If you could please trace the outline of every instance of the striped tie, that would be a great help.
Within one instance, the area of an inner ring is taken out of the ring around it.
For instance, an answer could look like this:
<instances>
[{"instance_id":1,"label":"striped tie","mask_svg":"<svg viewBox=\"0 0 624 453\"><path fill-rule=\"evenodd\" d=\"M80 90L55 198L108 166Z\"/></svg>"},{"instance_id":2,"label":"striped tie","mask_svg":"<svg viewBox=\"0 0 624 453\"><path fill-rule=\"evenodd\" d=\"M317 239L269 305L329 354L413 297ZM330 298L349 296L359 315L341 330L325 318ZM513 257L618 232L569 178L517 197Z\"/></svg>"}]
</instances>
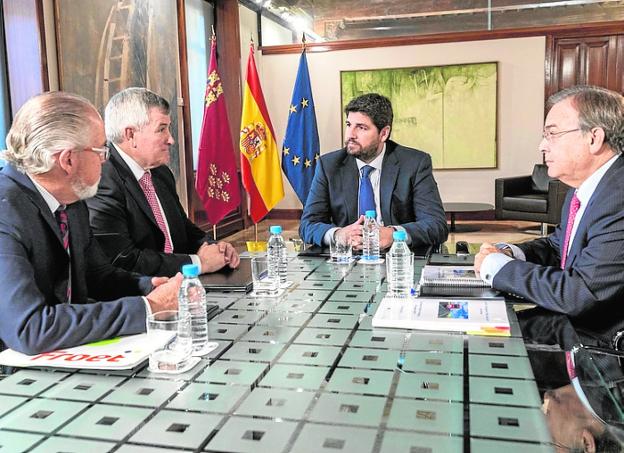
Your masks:
<instances>
[{"instance_id":1,"label":"striped tie","mask_svg":"<svg viewBox=\"0 0 624 453\"><path fill-rule=\"evenodd\" d=\"M68 215L66 210L66 206L62 205L55 211L55 216L58 223L61 235L61 239L65 250L70 258L69 260L68 275L68 279L66 295L66 300L69 304L71 301L71 277L72 273L71 266L71 260L70 247L69 236Z\"/></svg>"},{"instance_id":2,"label":"striped tie","mask_svg":"<svg viewBox=\"0 0 624 453\"><path fill-rule=\"evenodd\" d=\"M138 181L140 186L144 193L159 228L163 234L165 239L163 252L167 253L173 253L173 248L172 243L166 226L165 219L160 207L152 180L151 173L145 172L143 176Z\"/></svg>"}]
</instances>

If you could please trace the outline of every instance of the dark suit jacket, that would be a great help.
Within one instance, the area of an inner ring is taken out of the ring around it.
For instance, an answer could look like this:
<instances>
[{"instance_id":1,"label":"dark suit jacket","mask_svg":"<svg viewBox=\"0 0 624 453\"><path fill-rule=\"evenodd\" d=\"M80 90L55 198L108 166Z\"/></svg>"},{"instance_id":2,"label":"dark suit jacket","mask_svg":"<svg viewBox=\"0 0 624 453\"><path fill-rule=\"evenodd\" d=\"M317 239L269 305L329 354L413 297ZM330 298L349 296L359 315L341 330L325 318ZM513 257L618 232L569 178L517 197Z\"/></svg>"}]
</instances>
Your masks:
<instances>
[{"instance_id":1,"label":"dark suit jacket","mask_svg":"<svg viewBox=\"0 0 624 453\"><path fill-rule=\"evenodd\" d=\"M570 201L574 191L568 193L562 211L562 223L550 236L518 245L526 253L527 262L515 260L506 264L496 275L493 281L494 288L518 295L549 310L569 315L576 327L583 328L608 337L624 322L624 159L620 156L605 174L590 199L578 227L567 258L565 271L560 269L561 249L564 239Z\"/></svg>"},{"instance_id":2,"label":"dark suit jacket","mask_svg":"<svg viewBox=\"0 0 624 453\"><path fill-rule=\"evenodd\" d=\"M206 237L205 232L194 225L188 218L177 195L174 176L166 165L151 170L153 183L167 220L175 252L171 254L164 253L164 235L158 226L151 209L138 182L115 148L111 144L111 157L103 166L102 176L96 196L87 201L90 213L90 220L93 231L102 248L116 266L147 275L172 276L181 269L181 265L192 263L188 254L195 254Z\"/></svg>"},{"instance_id":3,"label":"dark suit jacket","mask_svg":"<svg viewBox=\"0 0 624 453\"><path fill-rule=\"evenodd\" d=\"M152 288L149 279L112 267L89 231L88 210L82 201L67 206L69 225L72 277L72 304L66 304L69 258L61 242L59 226L45 201L27 176L8 164L0 173L0 304L2 311L0 318L0 350L3 343L13 349L30 354L73 346L118 335L145 332L146 311L144 302L138 295L147 293Z\"/></svg>"},{"instance_id":4,"label":"dark suit jacket","mask_svg":"<svg viewBox=\"0 0 624 453\"><path fill-rule=\"evenodd\" d=\"M436 183L432 174L431 158L428 154L387 141L385 154L382 165L380 188L380 199L382 219L386 226L403 226L411 238L412 246L438 244L444 242L448 235L446 219ZM359 174L355 157L348 155L344 148L322 156L318 163L310 192L304 208L300 226L300 235L305 242L320 245L326 232L333 227L343 227L353 223L358 219L358 188Z\"/></svg>"}]
</instances>

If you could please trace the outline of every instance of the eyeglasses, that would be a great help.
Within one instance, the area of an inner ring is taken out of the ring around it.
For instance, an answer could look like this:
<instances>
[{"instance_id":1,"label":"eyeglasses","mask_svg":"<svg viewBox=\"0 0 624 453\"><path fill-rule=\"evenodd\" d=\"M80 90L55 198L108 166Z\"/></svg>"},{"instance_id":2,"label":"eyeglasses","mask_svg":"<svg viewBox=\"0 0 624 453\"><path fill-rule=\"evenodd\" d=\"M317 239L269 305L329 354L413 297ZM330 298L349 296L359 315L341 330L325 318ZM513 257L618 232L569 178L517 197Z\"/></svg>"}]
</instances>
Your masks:
<instances>
[{"instance_id":1,"label":"eyeglasses","mask_svg":"<svg viewBox=\"0 0 624 453\"><path fill-rule=\"evenodd\" d=\"M110 153L110 149L107 145L103 147L86 147L85 150L95 152L99 154L100 158L102 161L106 161L109 159Z\"/></svg>"},{"instance_id":2,"label":"eyeglasses","mask_svg":"<svg viewBox=\"0 0 624 453\"><path fill-rule=\"evenodd\" d=\"M569 133L582 130L579 128L574 128L576 129L564 130L566 131L553 132L550 130L544 130L542 134L542 137L546 140L550 142L551 141L555 138L557 138Z\"/></svg>"}]
</instances>

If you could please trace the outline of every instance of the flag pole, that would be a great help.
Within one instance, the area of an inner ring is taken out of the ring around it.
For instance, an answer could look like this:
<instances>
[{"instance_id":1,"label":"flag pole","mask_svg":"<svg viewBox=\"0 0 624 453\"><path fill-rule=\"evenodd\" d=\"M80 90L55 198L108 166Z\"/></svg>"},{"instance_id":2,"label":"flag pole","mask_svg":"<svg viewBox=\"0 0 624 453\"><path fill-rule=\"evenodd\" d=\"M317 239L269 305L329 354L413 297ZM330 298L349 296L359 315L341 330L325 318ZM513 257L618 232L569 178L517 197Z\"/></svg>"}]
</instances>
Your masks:
<instances>
[{"instance_id":1,"label":"flag pole","mask_svg":"<svg viewBox=\"0 0 624 453\"><path fill-rule=\"evenodd\" d=\"M254 224L254 240L257 244L258 240L258 228L257 224Z\"/></svg>"},{"instance_id":2,"label":"flag pole","mask_svg":"<svg viewBox=\"0 0 624 453\"><path fill-rule=\"evenodd\" d=\"M217 225L213 225L212 230L213 228L213 240L217 241Z\"/></svg>"}]
</instances>

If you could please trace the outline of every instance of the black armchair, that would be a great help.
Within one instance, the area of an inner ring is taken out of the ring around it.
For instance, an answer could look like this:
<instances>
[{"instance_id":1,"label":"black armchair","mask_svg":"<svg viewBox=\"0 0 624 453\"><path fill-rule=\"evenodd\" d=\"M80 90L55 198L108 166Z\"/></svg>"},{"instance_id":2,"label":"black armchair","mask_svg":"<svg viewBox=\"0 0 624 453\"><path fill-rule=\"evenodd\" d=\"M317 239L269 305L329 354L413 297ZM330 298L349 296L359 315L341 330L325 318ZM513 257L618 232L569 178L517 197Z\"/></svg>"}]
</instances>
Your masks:
<instances>
[{"instance_id":1,"label":"black armchair","mask_svg":"<svg viewBox=\"0 0 624 453\"><path fill-rule=\"evenodd\" d=\"M495 216L497 220L522 220L540 222L542 235L546 234L547 224L557 225L560 221L561 209L569 186L556 179L550 178L547 173L547 166L543 164L536 164L531 175L506 178L499 178L495 180Z\"/></svg>"}]
</instances>

